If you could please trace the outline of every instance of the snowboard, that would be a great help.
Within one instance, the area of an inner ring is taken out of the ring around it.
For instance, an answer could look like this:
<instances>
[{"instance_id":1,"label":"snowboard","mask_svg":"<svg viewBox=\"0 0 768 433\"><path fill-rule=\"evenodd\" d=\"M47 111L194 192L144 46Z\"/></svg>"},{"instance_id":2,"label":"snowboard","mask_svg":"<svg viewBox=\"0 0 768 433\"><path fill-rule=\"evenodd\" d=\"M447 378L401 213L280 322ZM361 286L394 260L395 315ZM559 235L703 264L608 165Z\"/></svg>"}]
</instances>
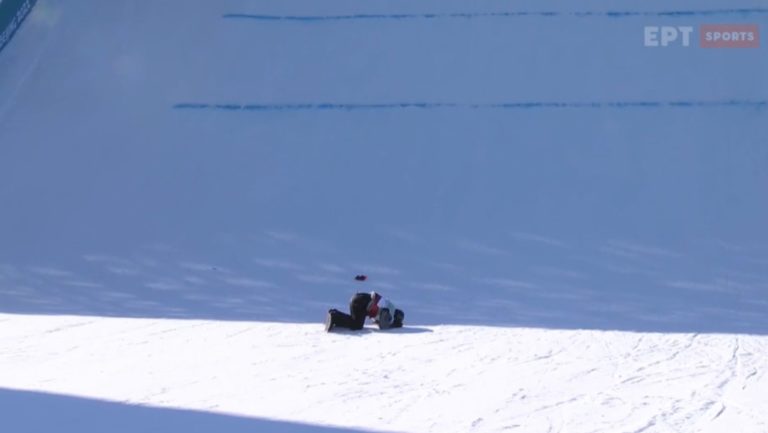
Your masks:
<instances>
[{"instance_id":1,"label":"snowboard","mask_svg":"<svg viewBox=\"0 0 768 433\"><path fill-rule=\"evenodd\" d=\"M324 322L326 332L331 332L334 326L333 323L333 319L331 311L329 311L326 316L325 323Z\"/></svg>"},{"instance_id":2,"label":"snowboard","mask_svg":"<svg viewBox=\"0 0 768 433\"><path fill-rule=\"evenodd\" d=\"M332 310L327 313L324 323L324 327L325 331L330 333L336 328L333 322L333 316ZM403 327L402 318L401 314L397 321L390 326L385 328L381 327L378 322L375 322L378 326L380 330L395 329ZM356 332L354 331L343 328L339 328L351 332ZM402 314L398 309L397 311Z\"/></svg>"}]
</instances>

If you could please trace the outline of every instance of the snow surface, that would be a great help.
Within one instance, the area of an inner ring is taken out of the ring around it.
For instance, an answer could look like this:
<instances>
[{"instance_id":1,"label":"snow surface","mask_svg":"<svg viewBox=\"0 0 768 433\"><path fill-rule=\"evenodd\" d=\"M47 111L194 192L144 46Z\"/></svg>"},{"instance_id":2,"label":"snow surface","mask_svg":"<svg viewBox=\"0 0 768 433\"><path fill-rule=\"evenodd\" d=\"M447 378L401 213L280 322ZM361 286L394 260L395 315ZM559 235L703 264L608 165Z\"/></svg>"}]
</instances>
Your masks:
<instances>
[{"instance_id":1,"label":"snow surface","mask_svg":"<svg viewBox=\"0 0 768 433\"><path fill-rule=\"evenodd\" d=\"M751 23L768 26L765 1L651 0L636 4L605 1L307 0L256 2L248 0L136 2L129 0L41 0L0 56L0 315L0 419L14 431L285 431L289 432L430 431L608 431L765 432L764 378L768 327L768 145L768 44L745 50L643 47L643 26ZM343 308L353 291L378 289L406 311L407 328L393 333L322 335L320 324L328 307ZM351 280L359 272L372 277L364 285Z\"/></svg>"},{"instance_id":2,"label":"snow surface","mask_svg":"<svg viewBox=\"0 0 768 433\"><path fill-rule=\"evenodd\" d=\"M665 334L462 326L418 326L385 332L370 328L360 333L325 333L321 325L244 322L1 315L0 320L0 368L3 388L0 392L4 425L11 425L14 432L56 431L59 426L74 432L202 431L347 432L380 431L403 432L591 432L604 431L637 432L764 432L768 427L768 402L763 396L768 383L768 337L706 334Z\"/></svg>"}]
</instances>

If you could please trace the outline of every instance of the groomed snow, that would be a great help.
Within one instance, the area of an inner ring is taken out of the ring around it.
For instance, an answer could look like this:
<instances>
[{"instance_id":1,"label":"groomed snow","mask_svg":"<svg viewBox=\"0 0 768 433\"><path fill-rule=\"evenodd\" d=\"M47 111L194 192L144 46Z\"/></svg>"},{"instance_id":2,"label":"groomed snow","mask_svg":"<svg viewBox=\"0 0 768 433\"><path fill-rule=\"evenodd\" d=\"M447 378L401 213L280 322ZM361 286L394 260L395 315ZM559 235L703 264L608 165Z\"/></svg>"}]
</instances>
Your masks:
<instances>
[{"instance_id":1,"label":"groomed snow","mask_svg":"<svg viewBox=\"0 0 768 433\"><path fill-rule=\"evenodd\" d=\"M55 431L96 433L106 426L116 432L150 432L164 426L183 426L184 431L356 432L379 431L423 433L476 432L766 432L768 401L763 397L768 385L768 337L740 335L666 334L592 331L572 331L464 326L415 326L385 333L370 327L360 333L325 333L320 324L301 324L51 316L24 316L0 315L0 406L13 409L3 414L3 424L12 426L13 433ZM186 412L205 418L194 410L209 414L205 422L182 423ZM115 402L108 409L85 399ZM28 396L22 389L43 393ZM135 406L164 409L138 410Z\"/></svg>"}]
</instances>

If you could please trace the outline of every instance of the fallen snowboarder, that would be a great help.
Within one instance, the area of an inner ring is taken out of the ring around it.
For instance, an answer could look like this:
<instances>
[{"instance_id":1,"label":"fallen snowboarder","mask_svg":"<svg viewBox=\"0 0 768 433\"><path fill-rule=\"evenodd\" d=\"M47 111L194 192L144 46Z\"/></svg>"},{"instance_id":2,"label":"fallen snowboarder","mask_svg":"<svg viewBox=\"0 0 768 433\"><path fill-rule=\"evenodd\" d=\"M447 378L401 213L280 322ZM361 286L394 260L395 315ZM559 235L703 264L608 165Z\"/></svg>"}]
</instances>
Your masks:
<instances>
[{"instance_id":1,"label":"fallen snowboarder","mask_svg":"<svg viewBox=\"0 0 768 433\"><path fill-rule=\"evenodd\" d=\"M350 315L335 309L329 310L325 324L325 329L330 332L335 327L355 330L359 330L363 329L365 323L366 317L371 317L380 329L399 328L403 326L404 314L402 310L396 308L392 302L374 291L369 293L361 292L355 294L350 301Z\"/></svg>"}]
</instances>

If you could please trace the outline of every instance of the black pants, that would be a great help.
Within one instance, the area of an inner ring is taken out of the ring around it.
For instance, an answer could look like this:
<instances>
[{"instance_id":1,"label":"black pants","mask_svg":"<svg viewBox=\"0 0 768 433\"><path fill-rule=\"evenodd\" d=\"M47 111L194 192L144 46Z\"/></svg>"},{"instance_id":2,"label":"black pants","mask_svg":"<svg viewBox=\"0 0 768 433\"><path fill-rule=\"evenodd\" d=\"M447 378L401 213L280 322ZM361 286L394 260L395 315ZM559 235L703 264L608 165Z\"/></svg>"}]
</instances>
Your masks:
<instances>
[{"instance_id":1,"label":"black pants","mask_svg":"<svg viewBox=\"0 0 768 433\"><path fill-rule=\"evenodd\" d=\"M350 315L334 309L330 311L332 318L332 322L335 327L346 328L353 330L361 330L364 326L366 318L368 305L371 300L370 294L366 293L358 293L351 298L349 306Z\"/></svg>"}]
</instances>

